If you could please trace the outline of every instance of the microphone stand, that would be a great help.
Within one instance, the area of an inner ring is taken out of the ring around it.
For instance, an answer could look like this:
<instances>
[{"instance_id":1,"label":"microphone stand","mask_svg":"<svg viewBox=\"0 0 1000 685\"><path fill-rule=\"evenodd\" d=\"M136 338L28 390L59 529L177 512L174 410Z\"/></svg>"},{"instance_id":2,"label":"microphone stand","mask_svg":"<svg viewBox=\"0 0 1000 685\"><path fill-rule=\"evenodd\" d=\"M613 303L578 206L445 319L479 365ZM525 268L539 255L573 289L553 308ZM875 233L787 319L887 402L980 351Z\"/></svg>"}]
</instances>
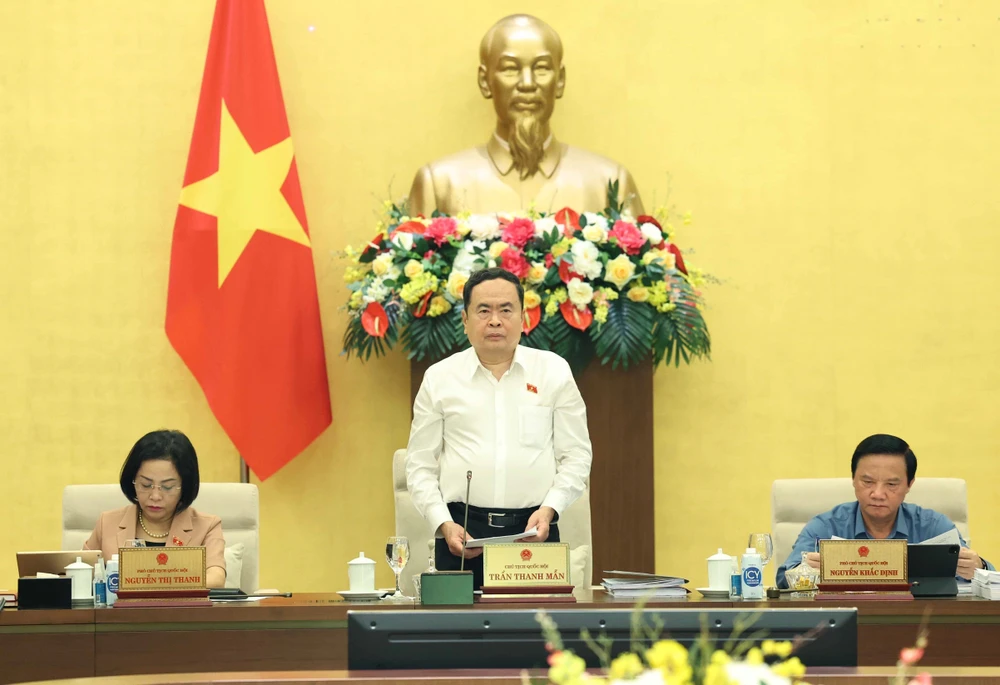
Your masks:
<instances>
[{"instance_id":1,"label":"microphone stand","mask_svg":"<svg viewBox=\"0 0 1000 685\"><path fill-rule=\"evenodd\" d=\"M466 548L468 536L467 527L469 509L469 505L471 486L472 472L470 469L467 473L467 490L465 504L463 527L463 536L462 555L460 567L460 571L464 572L464 565Z\"/></svg>"}]
</instances>

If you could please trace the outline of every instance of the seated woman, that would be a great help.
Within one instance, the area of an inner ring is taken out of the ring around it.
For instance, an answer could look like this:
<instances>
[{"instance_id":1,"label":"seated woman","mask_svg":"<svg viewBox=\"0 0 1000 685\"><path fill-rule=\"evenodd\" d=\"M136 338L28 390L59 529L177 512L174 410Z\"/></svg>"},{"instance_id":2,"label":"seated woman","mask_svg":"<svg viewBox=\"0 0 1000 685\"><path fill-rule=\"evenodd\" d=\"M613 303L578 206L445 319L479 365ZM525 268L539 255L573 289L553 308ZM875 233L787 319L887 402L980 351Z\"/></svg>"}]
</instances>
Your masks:
<instances>
[{"instance_id":1,"label":"seated woman","mask_svg":"<svg viewBox=\"0 0 1000 685\"><path fill-rule=\"evenodd\" d=\"M189 506L197 497L200 482L197 455L189 439L179 431L162 430L149 433L138 440L126 458L120 474L121 490L132 504L119 509L103 512L83 549L101 550L106 561L131 539L144 540L147 546L206 546L206 583L209 588L225 586L226 576L224 553L225 545L220 517L200 513Z\"/></svg>"}]
</instances>

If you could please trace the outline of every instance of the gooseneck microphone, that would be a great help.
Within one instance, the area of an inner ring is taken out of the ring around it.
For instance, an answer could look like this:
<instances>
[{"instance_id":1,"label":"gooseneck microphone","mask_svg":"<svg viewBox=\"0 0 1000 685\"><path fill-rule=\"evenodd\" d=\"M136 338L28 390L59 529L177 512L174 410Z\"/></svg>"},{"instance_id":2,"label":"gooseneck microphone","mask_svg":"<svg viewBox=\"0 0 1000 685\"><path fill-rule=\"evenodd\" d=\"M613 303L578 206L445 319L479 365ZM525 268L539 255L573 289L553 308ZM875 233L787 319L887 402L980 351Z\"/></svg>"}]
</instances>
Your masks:
<instances>
[{"instance_id":1,"label":"gooseneck microphone","mask_svg":"<svg viewBox=\"0 0 1000 685\"><path fill-rule=\"evenodd\" d=\"M470 469L467 473L467 488L465 504L463 527L463 535L462 556L460 570L464 571L465 554L468 535L467 532L467 527L469 508L469 503L471 487L472 472Z\"/></svg>"}]
</instances>

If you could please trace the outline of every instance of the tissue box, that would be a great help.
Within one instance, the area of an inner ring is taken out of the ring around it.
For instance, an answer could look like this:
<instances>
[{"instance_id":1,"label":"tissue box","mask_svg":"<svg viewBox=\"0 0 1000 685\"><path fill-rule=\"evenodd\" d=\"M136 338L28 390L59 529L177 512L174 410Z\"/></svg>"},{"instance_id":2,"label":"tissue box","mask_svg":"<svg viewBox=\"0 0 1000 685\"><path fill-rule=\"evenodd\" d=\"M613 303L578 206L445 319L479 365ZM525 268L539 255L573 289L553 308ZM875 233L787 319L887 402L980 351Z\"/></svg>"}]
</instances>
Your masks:
<instances>
[{"instance_id":1,"label":"tissue box","mask_svg":"<svg viewBox=\"0 0 1000 685\"><path fill-rule=\"evenodd\" d=\"M67 577L42 578L32 577L23 577L18 580L18 610L45 609L70 609L72 605L72 579Z\"/></svg>"},{"instance_id":2,"label":"tissue box","mask_svg":"<svg viewBox=\"0 0 1000 685\"><path fill-rule=\"evenodd\" d=\"M423 573L420 577L420 599L422 605L472 605L474 596L473 587L473 575L471 571L442 571L433 573Z\"/></svg>"}]
</instances>

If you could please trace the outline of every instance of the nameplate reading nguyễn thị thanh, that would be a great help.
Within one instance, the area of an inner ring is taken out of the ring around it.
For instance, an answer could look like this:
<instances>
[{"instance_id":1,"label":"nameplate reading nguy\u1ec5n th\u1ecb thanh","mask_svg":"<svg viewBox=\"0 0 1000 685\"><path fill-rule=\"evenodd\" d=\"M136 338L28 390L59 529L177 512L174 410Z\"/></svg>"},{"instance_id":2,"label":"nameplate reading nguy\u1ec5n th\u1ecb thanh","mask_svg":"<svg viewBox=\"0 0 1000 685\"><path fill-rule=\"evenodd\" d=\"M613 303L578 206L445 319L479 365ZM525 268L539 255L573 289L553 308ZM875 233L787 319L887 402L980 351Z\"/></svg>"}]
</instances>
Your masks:
<instances>
[{"instance_id":1,"label":"nameplate reading nguy\u1ec5n th\u1ecb thanh","mask_svg":"<svg viewBox=\"0 0 1000 685\"><path fill-rule=\"evenodd\" d=\"M570 556L568 543L507 543L484 545L484 586L495 587L541 587L570 585L569 562Z\"/></svg>"},{"instance_id":2,"label":"nameplate reading nguy\u1ec5n th\u1ecb thanh","mask_svg":"<svg viewBox=\"0 0 1000 685\"><path fill-rule=\"evenodd\" d=\"M206 547L136 547L119 549L119 592L168 590L175 592L179 590L200 590L206 588Z\"/></svg>"},{"instance_id":3,"label":"nameplate reading nguy\u1ec5n th\u1ecb thanh","mask_svg":"<svg viewBox=\"0 0 1000 685\"><path fill-rule=\"evenodd\" d=\"M907 540L820 540L820 583L841 585L864 584L898 584L907 582Z\"/></svg>"}]
</instances>

